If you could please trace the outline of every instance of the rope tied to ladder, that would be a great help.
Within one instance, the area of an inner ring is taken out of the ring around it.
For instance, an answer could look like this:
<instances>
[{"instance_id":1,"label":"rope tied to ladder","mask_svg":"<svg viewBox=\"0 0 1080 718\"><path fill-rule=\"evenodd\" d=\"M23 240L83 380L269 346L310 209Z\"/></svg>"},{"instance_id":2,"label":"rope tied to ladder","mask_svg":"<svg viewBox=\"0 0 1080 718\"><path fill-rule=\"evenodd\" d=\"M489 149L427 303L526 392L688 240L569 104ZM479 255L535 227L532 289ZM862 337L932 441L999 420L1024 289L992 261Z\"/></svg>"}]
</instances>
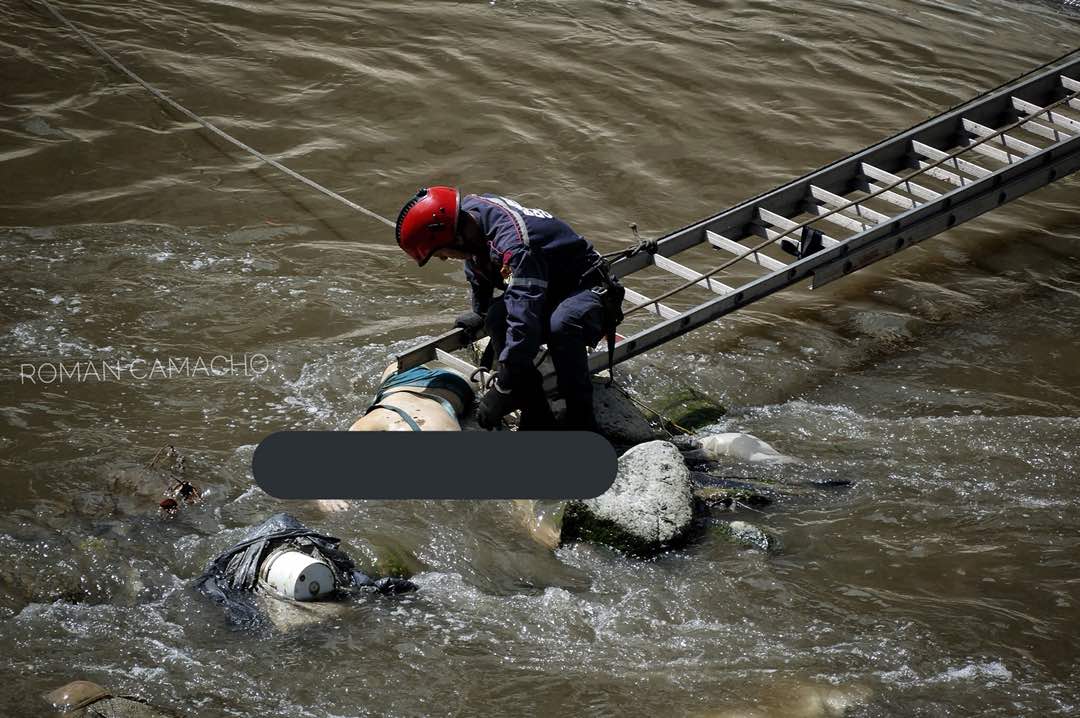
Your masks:
<instances>
[{"instance_id":1,"label":"rope tied to ladder","mask_svg":"<svg viewBox=\"0 0 1080 718\"><path fill-rule=\"evenodd\" d=\"M659 250L659 240L655 239L645 239L640 236L636 222L629 225L634 235L636 242L633 246L600 255L605 260L611 262L618 260L628 259L643 252L651 254L656 254Z\"/></svg>"}]
</instances>

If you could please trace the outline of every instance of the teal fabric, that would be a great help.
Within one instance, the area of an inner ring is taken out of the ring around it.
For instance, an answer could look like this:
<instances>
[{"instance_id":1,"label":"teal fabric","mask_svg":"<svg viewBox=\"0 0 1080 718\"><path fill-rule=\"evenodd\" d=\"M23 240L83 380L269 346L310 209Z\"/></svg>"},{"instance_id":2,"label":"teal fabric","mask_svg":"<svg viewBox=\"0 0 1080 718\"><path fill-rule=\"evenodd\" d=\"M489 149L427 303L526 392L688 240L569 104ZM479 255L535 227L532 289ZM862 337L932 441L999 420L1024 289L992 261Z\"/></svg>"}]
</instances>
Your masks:
<instances>
[{"instance_id":1,"label":"teal fabric","mask_svg":"<svg viewBox=\"0 0 1080 718\"><path fill-rule=\"evenodd\" d=\"M474 393L470 382L454 372L444 369L431 369L422 366L418 366L411 369L393 374L382 383L375 398L375 402L381 401L387 390L400 387L415 388L433 388L449 390L455 393L462 401L465 406L470 405L473 399Z\"/></svg>"},{"instance_id":2,"label":"teal fabric","mask_svg":"<svg viewBox=\"0 0 1080 718\"><path fill-rule=\"evenodd\" d=\"M431 369L420 366L402 372L393 374L382 383L372 403L368 408L364 415L378 408L388 409L398 414L410 427L414 431L422 430L409 414L400 408L382 403L390 389L399 389L403 393L409 393L439 402L451 417L456 420L458 416L453 405L444 398L431 394L424 394L418 391L408 391L412 389L434 388L451 391L460 398L466 407L470 406L474 397L474 392L470 383L459 375L451 371L443 369Z\"/></svg>"}]
</instances>

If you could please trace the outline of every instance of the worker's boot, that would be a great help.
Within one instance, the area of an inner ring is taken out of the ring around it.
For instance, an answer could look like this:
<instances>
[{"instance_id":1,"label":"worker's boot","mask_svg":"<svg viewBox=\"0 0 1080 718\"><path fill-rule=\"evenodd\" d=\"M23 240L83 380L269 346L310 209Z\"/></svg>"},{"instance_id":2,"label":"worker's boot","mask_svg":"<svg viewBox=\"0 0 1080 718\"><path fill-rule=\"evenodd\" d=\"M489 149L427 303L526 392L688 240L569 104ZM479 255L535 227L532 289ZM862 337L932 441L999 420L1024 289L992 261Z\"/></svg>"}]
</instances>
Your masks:
<instances>
[{"instance_id":1,"label":"worker's boot","mask_svg":"<svg viewBox=\"0 0 1080 718\"><path fill-rule=\"evenodd\" d=\"M554 415L545 397L541 396L527 403L521 410L518 426L519 430L550 430L558 428Z\"/></svg>"},{"instance_id":2,"label":"worker's boot","mask_svg":"<svg viewBox=\"0 0 1080 718\"><path fill-rule=\"evenodd\" d=\"M572 401L568 399L566 405L566 409L561 426L563 430L586 431L598 431L590 395L588 403L578 400Z\"/></svg>"},{"instance_id":3,"label":"worker's boot","mask_svg":"<svg viewBox=\"0 0 1080 718\"><path fill-rule=\"evenodd\" d=\"M536 371L534 383L530 383L523 399L518 426L519 430L551 430L557 428L555 418L542 386L541 375Z\"/></svg>"},{"instance_id":4,"label":"worker's boot","mask_svg":"<svg viewBox=\"0 0 1080 718\"><path fill-rule=\"evenodd\" d=\"M556 422L543 387L543 377L535 366L530 364L524 367L518 367L513 370L511 382L515 399L513 409L521 409L518 424L518 430L549 430L557 428Z\"/></svg>"}]
</instances>

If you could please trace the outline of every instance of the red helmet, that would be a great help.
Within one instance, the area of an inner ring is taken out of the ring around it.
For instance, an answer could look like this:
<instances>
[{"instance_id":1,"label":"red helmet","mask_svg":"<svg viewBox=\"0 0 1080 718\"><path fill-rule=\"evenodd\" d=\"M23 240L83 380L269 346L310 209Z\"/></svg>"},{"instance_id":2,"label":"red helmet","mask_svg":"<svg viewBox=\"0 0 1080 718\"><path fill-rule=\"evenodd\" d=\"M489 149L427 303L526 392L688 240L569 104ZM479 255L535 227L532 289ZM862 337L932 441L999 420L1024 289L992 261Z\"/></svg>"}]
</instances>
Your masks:
<instances>
[{"instance_id":1,"label":"red helmet","mask_svg":"<svg viewBox=\"0 0 1080 718\"><path fill-rule=\"evenodd\" d=\"M403 207L398 217L396 225L396 237L398 245L421 266L427 262L436 250L455 244L459 205L459 191L453 187L437 186L419 190Z\"/></svg>"}]
</instances>

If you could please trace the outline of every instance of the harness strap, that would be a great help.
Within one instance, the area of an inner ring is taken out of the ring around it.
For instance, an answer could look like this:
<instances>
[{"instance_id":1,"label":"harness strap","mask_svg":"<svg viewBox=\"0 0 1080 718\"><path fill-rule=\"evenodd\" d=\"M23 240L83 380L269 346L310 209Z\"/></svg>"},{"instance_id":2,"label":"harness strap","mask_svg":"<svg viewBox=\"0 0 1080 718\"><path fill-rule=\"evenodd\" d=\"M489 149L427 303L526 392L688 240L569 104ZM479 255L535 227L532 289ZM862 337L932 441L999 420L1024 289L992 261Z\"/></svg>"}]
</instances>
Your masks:
<instances>
[{"instance_id":1,"label":"harness strap","mask_svg":"<svg viewBox=\"0 0 1080 718\"><path fill-rule=\"evenodd\" d=\"M625 290L619 281L612 274L609 261L604 255L598 255L597 261L588 269L582 277L582 284L594 273L599 282L590 289L600 297L604 315L603 324L604 334L607 340L609 377L607 383L609 387L614 381L614 354L616 339L616 331L618 324L623 320L622 304L625 294ZM638 251L650 251L639 246Z\"/></svg>"},{"instance_id":2,"label":"harness strap","mask_svg":"<svg viewBox=\"0 0 1080 718\"><path fill-rule=\"evenodd\" d=\"M404 393L435 401L441 404L443 407L452 418L457 418L457 413L452 403L446 399L435 394L424 393L420 391L416 391L400 388L392 393ZM380 401L390 393L385 393L377 399Z\"/></svg>"},{"instance_id":3,"label":"harness strap","mask_svg":"<svg viewBox=\"0 0 1080 718\"><path fill-rule=\"evenodd\" d=\"M377 403L370 406L365 413L365 416L372 411L380 408L390 410L397 414L401 419L405 421L412 431L418 432L423 430L421 428L408 412L399 407L391 405Z\"/></svg>"}]
</instances>

